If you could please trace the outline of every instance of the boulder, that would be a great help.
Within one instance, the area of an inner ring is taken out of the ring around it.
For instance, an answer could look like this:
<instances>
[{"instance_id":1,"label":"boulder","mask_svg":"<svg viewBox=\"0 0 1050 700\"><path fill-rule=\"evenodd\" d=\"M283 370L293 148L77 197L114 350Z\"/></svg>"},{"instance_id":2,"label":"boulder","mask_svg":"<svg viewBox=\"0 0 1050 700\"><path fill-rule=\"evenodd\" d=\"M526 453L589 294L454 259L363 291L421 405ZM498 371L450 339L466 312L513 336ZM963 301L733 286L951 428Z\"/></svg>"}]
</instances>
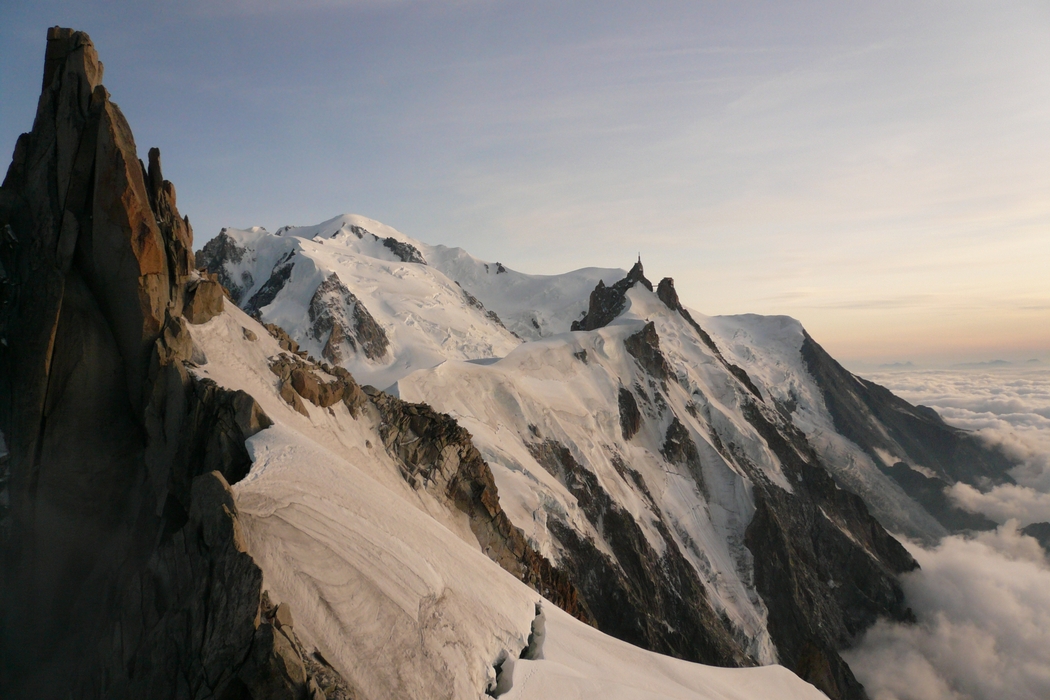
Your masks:
<instances>
[{"instance_id":1,"label":"boulder","mask_svg":"<svg viewBox=\"0 0 1050 700\"><path fill-rule=\"evenodd\" d=\"M205 277L190 284L187 291L184 310L184 316L189 323L200 324L207 322L222 312L224 295L222 285L213 277Z\"/></svg>"}]
</instances>

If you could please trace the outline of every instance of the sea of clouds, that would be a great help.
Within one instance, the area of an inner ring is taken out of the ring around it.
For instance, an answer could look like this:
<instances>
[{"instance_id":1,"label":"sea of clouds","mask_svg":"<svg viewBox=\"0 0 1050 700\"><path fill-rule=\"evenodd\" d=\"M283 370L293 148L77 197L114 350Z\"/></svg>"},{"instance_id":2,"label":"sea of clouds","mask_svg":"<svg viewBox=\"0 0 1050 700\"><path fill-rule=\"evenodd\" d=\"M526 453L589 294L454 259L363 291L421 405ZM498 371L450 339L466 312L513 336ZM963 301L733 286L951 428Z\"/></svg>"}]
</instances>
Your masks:
<instances>
[{"instance_id":1,"label":"sea of clouds","mask_svg":"<svg viewBox=\"0 0 1050 700\"><path fill-rule=\"evenodd\" d=\"M998 446L1021 464L1010 473L1017 483L992 488L957 485L948 492L961 507L984 514L1001 524L995 531L971 537L951 536L931 549L905 543L922 568L904 577L903 583L908 602L919 621L911 626L879 621L845 657L873 700L1045 700L1050 697L1050 563L1037 541L1020 533L1020 528L1030 523L1050 521L1050 368L1009 368L993 370L916 370L878 374L870 377L910 402L935 408L948 423L974 431L983 439Z\"/></svg>"}]
</instances>

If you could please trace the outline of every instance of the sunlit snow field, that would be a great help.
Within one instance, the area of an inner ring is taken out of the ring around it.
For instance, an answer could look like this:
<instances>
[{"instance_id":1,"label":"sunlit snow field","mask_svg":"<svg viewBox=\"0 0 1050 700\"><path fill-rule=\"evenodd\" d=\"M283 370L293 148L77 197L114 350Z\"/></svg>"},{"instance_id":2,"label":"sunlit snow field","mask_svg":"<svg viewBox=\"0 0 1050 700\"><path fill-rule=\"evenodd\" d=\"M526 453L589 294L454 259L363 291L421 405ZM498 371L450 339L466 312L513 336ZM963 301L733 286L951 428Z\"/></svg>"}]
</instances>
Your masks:
<instances>
[{"instance_id":1,"label":"sunlit snow field","mask_svg":"<svg viewBox=\"0 0 1050 700\"><path fill-rule=\"evenodd\" d=\"M874 700L1050 699L1050 564L1034 539L1020 535L1017 529L1033 522L1050 521L1050 368L1018 367L988 370L914 370L887 372L867 376L912 403L934 407L949 424L976 431L1024 464L1011 473L1018 484L998 487L985 493L967 486L956 486L950 494L963 507L984 514L1001 524L997 531L973 538L949 537L931 551L908 545L923 569L904 578L905 592L920 624L913 626L880 623L867 633L861 644L845 657Z\"/></svg>"}]
</instances>

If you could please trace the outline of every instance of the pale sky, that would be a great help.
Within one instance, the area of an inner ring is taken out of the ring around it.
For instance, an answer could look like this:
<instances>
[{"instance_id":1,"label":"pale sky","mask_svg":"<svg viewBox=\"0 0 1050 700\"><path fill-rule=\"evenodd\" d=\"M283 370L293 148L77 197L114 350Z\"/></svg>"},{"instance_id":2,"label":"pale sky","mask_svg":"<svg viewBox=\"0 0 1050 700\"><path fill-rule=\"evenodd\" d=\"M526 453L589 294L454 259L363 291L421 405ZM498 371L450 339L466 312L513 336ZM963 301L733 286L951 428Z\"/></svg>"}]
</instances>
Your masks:
<instances>
[{"instance_id":1,"label":"pale sky","mask_svg":"<svg viewBox=\"0 0 1050 700\"><path fill-rule=\"evenodd\" d=\"M141 152L156 144L200 245L225 226L313 224L347 211L370 216L424 241L457 246L525 272L554 273L589 265L628 267L640 251L650 278L673 276L684 303L706 314L753 313L794 315L835 356L855 366L907 360L927 364L997 359L1050 361L1050 2L575 2L262 0L166 2L0 2L0 152L6 160L19 133L30 128L39 88L46 28L57 23L89 32L106 66L105 84L132 124Z\"/></svg>"}]
</instances>

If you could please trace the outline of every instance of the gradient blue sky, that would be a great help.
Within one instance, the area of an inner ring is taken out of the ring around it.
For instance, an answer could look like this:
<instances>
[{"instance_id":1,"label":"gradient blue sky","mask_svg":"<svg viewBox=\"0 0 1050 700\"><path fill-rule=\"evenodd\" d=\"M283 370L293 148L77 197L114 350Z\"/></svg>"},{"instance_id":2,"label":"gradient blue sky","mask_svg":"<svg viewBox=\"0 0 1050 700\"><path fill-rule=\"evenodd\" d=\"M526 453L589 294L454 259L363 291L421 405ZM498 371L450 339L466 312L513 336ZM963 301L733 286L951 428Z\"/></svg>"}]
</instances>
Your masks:
<instances>
[{"instance_id":1,"label":"gradient blue sky","mask_svg":"<svg viewBox=\"0 0 1050 700\"><path fill-rule=\"evenodd\" d=\"M685 303L705 313L783 313L799 318L832 353L856 365L899 360L925 363L1039 357L1050 362L1050 2L516 2L305 1L67 2L40 0L0 3L0 152L31 126L40 81L46 27L57 24L87 30L106 65L105 84L130 120L141 152L156 144L200 245L224 226L310 224L348 211L374 217L426 242L463 246L476 255L528 272L551 273L588 265L627 267L640 251L650 277L673 276Z\"/></svg>"}]
</instances>

